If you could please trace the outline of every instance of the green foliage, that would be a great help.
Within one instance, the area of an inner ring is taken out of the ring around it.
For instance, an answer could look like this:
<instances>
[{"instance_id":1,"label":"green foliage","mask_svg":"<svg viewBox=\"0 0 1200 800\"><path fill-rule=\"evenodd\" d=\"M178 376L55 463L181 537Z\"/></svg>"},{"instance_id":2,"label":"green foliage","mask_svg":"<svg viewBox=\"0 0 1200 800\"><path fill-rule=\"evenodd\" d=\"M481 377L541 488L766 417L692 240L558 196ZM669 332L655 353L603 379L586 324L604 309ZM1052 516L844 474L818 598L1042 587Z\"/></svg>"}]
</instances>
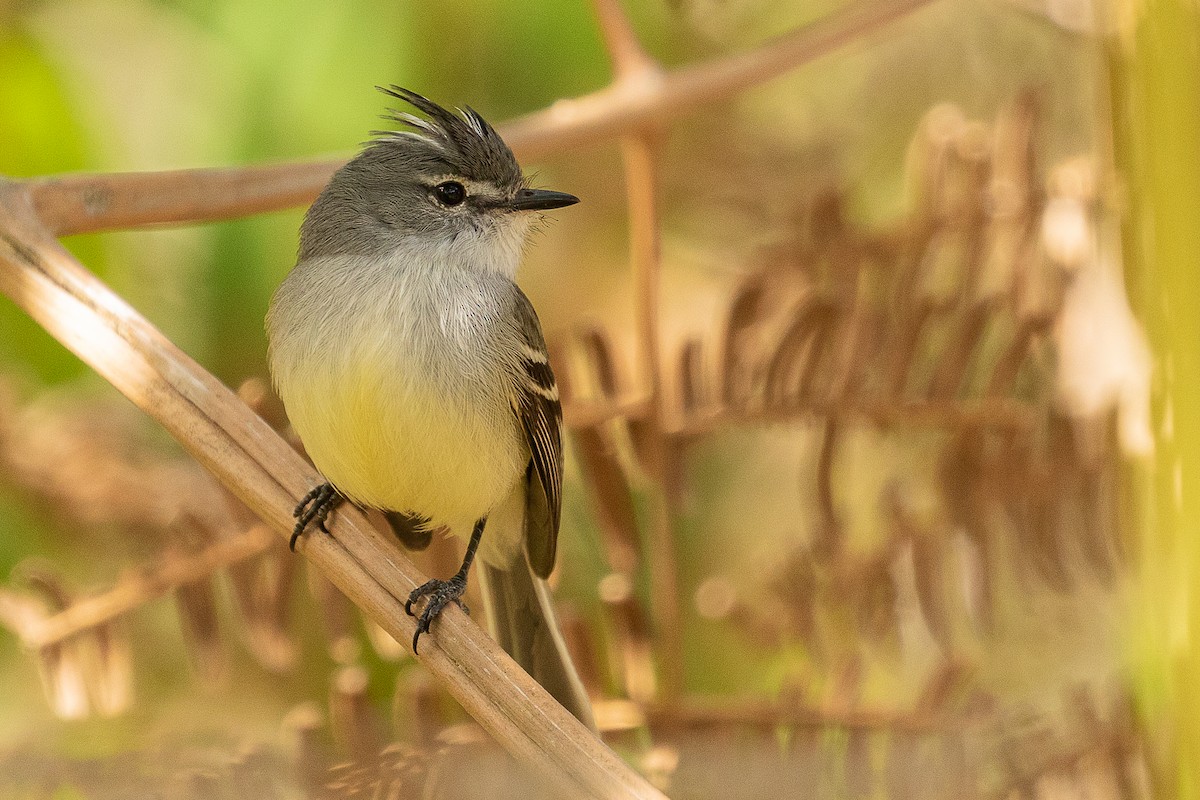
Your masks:
<instances>
[{"instance_id":1,"label":"green foliage","mask_svg":"<svg viewBox=\"0 0 1200 800\"><path fill-rule=\"evenodd\" d=\"M85 127L71 103L65 82L34 38L19 28L6 31L0 27L0 110L0 176L24 177L83 169L92 166ZM7 370L29 373L41 383L60 383L86 374L86 368L24 314L7 302L0 305L0 357ZM103 275L104 250L94 237L79 239L72 243L73 251Z\"/></svg>"},{"instance_id":2,"label":"green foliage","mask_svg":"<svg viewBox=\"0 0 1200 800\"><path fill-rule=\"evenodd\" d=\"M1139 706L1154 735L1160 779L1175 773L1174 785L1161 788L1183 799L1200 794L1200 682L1200 596L1194 577L1200 566L1200 469L1200 318L1193 307L1200 294L1200 228L1195 221L1200 202L1200 104L1200 9L1185 0L1146 4L1114 43L1112 64L1118 161L1126 177L1130 203L1125 252L1129 293L1155 353L1154 425L1158 435L1153 463L1137 466L1132 475L1134 507L1131 538L1141 554L1137 599L1129 630L1130 657L1136 667Z\"/></svg>"}]
</instances>

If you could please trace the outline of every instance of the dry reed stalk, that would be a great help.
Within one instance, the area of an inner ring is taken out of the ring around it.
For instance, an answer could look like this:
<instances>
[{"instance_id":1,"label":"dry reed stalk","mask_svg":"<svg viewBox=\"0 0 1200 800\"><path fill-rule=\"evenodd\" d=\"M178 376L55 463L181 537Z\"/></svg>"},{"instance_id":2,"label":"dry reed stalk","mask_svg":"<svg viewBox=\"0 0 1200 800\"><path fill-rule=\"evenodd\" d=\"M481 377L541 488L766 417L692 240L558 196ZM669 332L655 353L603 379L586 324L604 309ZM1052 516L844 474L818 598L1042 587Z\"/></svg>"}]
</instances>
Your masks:
<instances>
[{"instance_id":1,"label":"dry reed stalk","mask_svg":"<svg viewBox=\"0 0 1200 800\"><path fill-rule=\"evenodd\" d=\"M671 471L670 447L662 423L664 416L661 333L660 328L661 265L661 232L657 178L660 120L648 120L621 139L630 229L630 257L636 303L638 359L647 415L633 422L630 428L653 483L649 528L649 560L651 608L661 681L654 685L668 698L678 697L683 691L682 614L679 601L678 568L674 545L674 521L667 488L675 483ZM644 51L617 0L595 0L594 6L615 74L611 91L627 91L635 96L660 86L666 76L662 67Z\"/></svg>"},{"instance_id":2,"label":"dry reed stalk","mask_svg":"<svg viewBox=\"0 0 1200 800\"><path fill-rule=\"evenodd\" d=\"M212 582L205 578L175 586L174 592L187 653L196 671L209 683L221 682L228 675L228 658L224 640L221 634L217 611L216 593Z\"/></svg>"},{"instance_id":3,"label":"dry reed stalk","mask_svg":"<svg viewBox=\"0 0 1200 800\"><path fill-rule=\"evenodd\" d=\"M367 692L370 677L365 668L359 665L341 667L334 673L330 689L330 723L335 741L346 754L355 760L367 760L379 751L385 741L380 718L371 704Z\"/></svg>"},{"instance_id":4,"label":"dry reed stalk","mask_svg":"<svg viewBox=\"0 0 1200 800\"><path fill-rule=\"evenodd\" d=\"M314 796L324 782L331 757L328 744L324 737L324 716L315 702L307 701L291 709L284 718L282 724L284 731L288 733L296 755L294 761L297 782L309 797Z\"/></svg>"},{"instance_id":5,"label":"dry reed stalk","mask_svg":"<svg viewBox=\"0 0 1200 800\"><path fill-rule=\"evenodd\" d=\"M671 472L670 446L664 427L661 339L659 329L661 265L660 231L656 183L656 147L654 133L647 133L622 140L630 221L630 248L634 277L640 368L649 413L645 418L632 421L631 431L653 485L649 515L649 556L651 607L654 623L653 633L662 676L661 691L669 698L678 697L683 689L682 615L679 598L678 569L674 543L674 516L666 488L676 482Z\"/></svg>"},{"instance_id":6,"label":"dry reed stalk","mask_svg":"<svg viewBox=\"0 0 1200 800\"><path fill-rule=\"evenodd\" d=\"M80 635L47 644L35 650L35 656L48 701L56 714L65 719L82 718L94 713L111 717L126 710L133 698L130 689L132 669L128 639L118 620L97 623ZM5 592L0 595L0 614L5 624L17 631L33 627L45 619L47 608L60 613L70 609L75 600L73 593L55 572L52 565L27 560L16 571L33 591L32 596Z\"/></svg>"}]
</instances>

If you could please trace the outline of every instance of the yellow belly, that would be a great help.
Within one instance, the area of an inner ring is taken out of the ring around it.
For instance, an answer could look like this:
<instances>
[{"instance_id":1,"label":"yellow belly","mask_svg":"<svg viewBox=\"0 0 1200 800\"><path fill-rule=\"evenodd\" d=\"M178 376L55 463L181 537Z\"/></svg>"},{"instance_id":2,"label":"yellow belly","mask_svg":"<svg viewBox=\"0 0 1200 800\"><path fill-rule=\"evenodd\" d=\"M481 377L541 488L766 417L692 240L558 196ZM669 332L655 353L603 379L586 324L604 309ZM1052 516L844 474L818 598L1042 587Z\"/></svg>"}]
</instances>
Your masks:
<instances>
[{"instance_id":1,"label":"yellow belly","mask_svg":"<svg viewBox=\"0 0 1200 800\"><path fill-rule=\"evenodd\" d=\"M529 456L520 425L511 408L507 378L496 372L496 319L502 308L483 276L423 262L399 249L391 260L345 256L299 263L277 291L267 320L272 375L290 419L315 465L337 489L361 505L416 514L463 534L504 500L523 476Z\"/></svg>"},{"instance_id":2,"label":"yellow belly","mask_svg":"<svg viewBox=\"0 0 1200 800\"><path fill-rule=\"evenodd\" d=\"M394 368L363 362L340 367L336 365L280 387L290 419L315 465L333 485L357 503L372 507L409 512L429 518L433 526L448 525L458 533L468 532L475 520L487 514L507 496L523 473L527 457L517 421L498 395L453 400L431 383L399 377Z\"/></svg>"}]
</instances>

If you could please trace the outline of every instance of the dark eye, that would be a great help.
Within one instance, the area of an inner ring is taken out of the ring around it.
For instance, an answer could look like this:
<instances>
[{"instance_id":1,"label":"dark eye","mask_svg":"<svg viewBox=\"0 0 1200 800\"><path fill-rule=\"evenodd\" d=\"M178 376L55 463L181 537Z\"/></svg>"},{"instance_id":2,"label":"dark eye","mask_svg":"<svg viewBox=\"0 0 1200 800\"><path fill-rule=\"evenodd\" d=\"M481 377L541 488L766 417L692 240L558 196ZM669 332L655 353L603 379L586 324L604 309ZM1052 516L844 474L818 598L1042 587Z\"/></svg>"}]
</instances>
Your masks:
<instances>
[{"instance_id":1,"label":"dark eye","mask_svg":"<svg viewBox=\"0 0 1200 800\"><path fill-rule=\"evenodd\" d=\"M434 187L434 192L437 199L440 203L446 206L455 206L460 204L466 199L466 191L463 185L455 181L446 181Z\"/></svg>"}]
</instances>

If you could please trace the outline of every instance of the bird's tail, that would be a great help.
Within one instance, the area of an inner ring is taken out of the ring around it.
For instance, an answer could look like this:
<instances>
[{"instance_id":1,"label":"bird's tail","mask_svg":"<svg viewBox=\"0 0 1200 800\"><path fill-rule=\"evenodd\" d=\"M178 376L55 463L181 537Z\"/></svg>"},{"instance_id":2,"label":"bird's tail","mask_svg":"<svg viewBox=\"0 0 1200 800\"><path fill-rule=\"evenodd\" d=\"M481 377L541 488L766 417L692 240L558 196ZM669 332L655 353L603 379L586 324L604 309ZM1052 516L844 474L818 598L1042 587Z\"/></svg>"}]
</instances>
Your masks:
<instances>
[{"instance_id":1,"label":"bird's tail","mask_svg":"<svg viewBox=\"0 0 1200 800\"><path fill-rule=\"evenodd\" d=\"M547 583L533 574L526 561L524 553L520 552L508 568L503 569L481 562L478 571L485 601L486 613L493 635L509 655L561 704L590 729L596 730L590 702L570 657L553 608Z\"/></svg>"}]
</instances>

